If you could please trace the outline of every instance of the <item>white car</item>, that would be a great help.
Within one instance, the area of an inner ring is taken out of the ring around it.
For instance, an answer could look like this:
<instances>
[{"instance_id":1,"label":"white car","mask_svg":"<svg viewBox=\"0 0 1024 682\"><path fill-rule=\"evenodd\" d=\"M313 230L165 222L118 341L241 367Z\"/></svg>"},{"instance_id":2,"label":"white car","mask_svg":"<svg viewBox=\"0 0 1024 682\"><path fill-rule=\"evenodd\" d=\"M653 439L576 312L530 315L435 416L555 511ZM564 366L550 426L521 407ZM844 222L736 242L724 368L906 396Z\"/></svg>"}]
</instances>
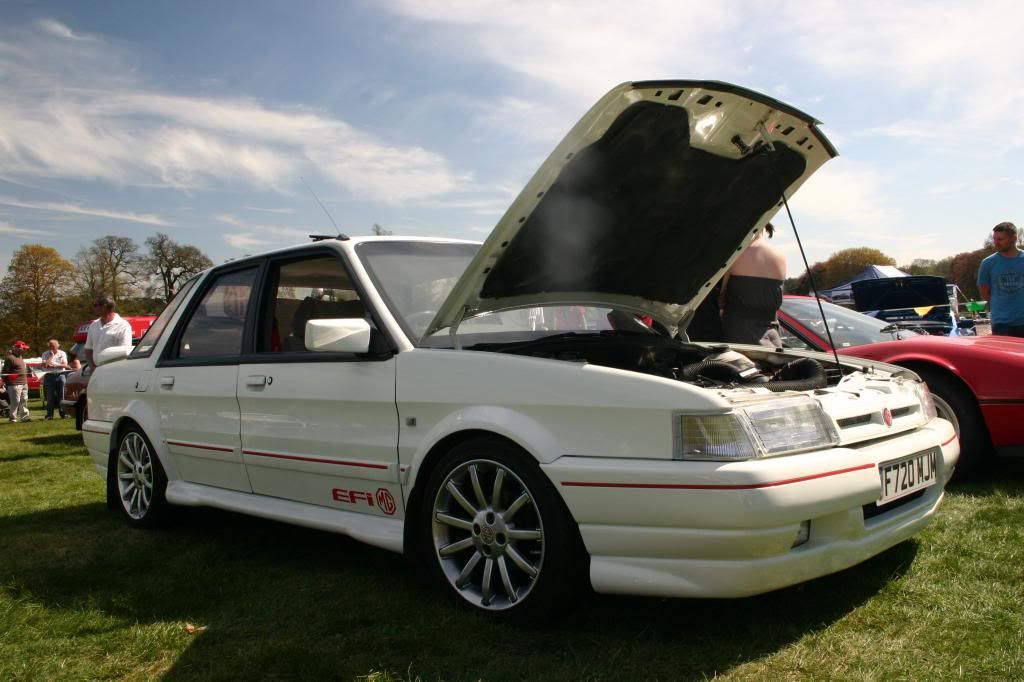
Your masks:
<instances>
[{"instance_id":1,"label":"white car","mask_svg":"<svg viewBox=\"0 0 1024 682\"><path fill-rule=\"evenodd\" d=\"M484 611L533 616L554 608L588 582L597 592L689 597L738 597L773 590L850 567L917 533L934 515L960 451L954 428L937 417L926 386L909 370L864 360L758 347L728 348L688 342L684 330L700 300L792 192L836 152L807 115L763 95L718 82L631 82L613 89L575 126L521 193L484 244L436 239L335 237L221 265L188 282L135 349L105 350L89 389L84 438L113 504L133 526L151 526L173 505L216 507L341 533L411 557L454 599Z\"/></svg>"}]
</instances>

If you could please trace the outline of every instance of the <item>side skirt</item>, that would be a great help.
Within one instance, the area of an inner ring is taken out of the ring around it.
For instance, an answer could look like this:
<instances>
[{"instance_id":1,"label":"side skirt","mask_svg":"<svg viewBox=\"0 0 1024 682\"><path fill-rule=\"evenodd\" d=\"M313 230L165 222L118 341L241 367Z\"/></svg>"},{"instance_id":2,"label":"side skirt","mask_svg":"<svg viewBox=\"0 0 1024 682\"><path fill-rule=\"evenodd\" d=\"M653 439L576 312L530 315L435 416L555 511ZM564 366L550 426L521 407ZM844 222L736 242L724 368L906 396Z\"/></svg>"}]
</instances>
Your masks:
<instances>
[{"instance_id":1,"label":"side skirt","mask_svg":"<svg viewBox=\"0 0 1024 682\"><path fill-rule=\"evenodd\" d=\"M171 504L185 506L207 506L297 525L343 534L364 543L398 553L403 552L403 520L377 517L274 498L179 481L170 481L166 490L166 498Z\"/></svg>"}]
</instances>

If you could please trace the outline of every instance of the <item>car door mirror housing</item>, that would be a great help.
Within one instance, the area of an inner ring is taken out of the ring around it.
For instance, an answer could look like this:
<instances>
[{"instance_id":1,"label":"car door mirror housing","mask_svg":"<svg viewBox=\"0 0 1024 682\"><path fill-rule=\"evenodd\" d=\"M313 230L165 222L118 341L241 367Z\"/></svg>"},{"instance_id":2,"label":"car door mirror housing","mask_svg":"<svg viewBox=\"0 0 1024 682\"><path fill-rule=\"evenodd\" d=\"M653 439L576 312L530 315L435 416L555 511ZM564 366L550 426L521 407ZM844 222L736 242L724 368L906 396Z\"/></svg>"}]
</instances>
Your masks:
<instances>
[{"instance_id":1,"label":"car door mirror housing","mask_svg":"<svg viewBox=\"0 0 1024 682\"><path fill-rule=\"evenodd\" d=\"M126 357L132 352L133 348L130 344L125 346L117 346L106 348L98 353L95 360L97 366L101 366Z\"/></svg>"},{"instance_id":2,"label":"car door mirror housing","mask_svg":"<svg viewBox=\"0 0 1024 682\"><path fill-rule=\"evenodd\" d=\"M367 320L360 318L346 318L344 319L321 319L311 320L306 323L305 338L305 346L307 350L319 352L341 352L362 354L369 352L371 337L371 326Z\"/></svg>"}]
</instances>

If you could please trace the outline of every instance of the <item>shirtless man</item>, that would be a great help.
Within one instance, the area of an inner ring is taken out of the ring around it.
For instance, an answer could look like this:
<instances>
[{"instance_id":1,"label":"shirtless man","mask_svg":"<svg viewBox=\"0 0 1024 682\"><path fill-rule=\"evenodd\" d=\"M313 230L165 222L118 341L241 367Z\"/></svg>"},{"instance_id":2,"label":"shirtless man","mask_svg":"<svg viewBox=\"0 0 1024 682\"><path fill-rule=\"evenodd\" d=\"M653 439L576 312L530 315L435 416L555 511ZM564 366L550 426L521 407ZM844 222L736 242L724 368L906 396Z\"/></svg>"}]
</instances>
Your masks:
<instances>
[{"instance_id":1,"label":"shirtless man","mask_svg":"<svg viewBox=\"0 0 1024 682\"><path fill-rule=\"evenodd\" d=\"M782 345L778 334L776 314L782 302L782 291L786 273L786 262L782 252L767 241L774 235L774 228L769 222L762 232L738 258L724 277L720 299L724 337L727 342L765 345L777 347Z\"/></svg>"}]
</instances>

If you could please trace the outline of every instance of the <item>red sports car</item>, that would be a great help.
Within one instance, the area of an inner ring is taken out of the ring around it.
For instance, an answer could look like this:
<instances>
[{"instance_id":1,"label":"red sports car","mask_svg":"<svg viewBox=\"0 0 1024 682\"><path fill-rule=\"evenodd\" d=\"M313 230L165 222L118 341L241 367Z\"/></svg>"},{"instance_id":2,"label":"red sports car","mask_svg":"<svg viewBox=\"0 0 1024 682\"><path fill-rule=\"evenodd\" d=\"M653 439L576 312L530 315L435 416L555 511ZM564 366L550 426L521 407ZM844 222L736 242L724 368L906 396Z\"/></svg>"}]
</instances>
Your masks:
<instances>
[{"instance_id":1,"label":"red sports car","mask_svg":"<svg viewBox=\"0 0 1024 682\"><path fill-rule=\"evenodd\" d=\"M1024 456L1024 339L999 336L940 337L920 333L823 301L822 305L838 353L904 366L920 375L930 387L940 416L949 420L956 426L961 442L961 454L957 469L958 478L967 476L976 471L990 454ZM780 330L785 347L832 351L816 301L813 297L786 296L779 314Z\"/></svg>"}]
</instances>

